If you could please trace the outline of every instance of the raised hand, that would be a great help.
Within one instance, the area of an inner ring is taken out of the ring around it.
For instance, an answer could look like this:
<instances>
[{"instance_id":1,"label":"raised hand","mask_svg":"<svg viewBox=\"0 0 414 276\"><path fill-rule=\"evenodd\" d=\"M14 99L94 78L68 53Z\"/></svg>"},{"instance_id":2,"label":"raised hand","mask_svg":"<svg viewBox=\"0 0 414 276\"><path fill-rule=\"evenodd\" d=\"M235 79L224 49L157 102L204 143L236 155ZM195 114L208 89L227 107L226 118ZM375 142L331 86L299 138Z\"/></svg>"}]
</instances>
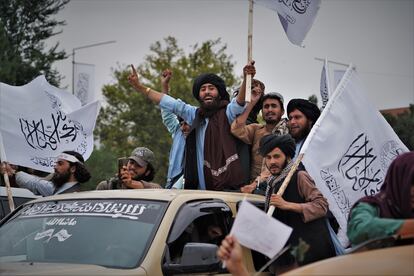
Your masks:
<instances>
[{"instance_id":1,"label":"raised hand","mask_svg":"<svg viewBox=\"0 0 414 276\"><path fill-rule=\"evenodd\" d=\"M252 79L255 76L256 72L255 65L254 67L255 61L251 61L249 64L245 65L243 69L243 74L245 78L248 74L252 75Z\"/></svg>"},{"instance_id":2,"label":"raised hand","mask_svg":"<svg viewBox=\"0 0 414 276\"><path fill-rule=\"evenodd\" d=\"M217 256L225 263L227 268L232 275L245 276L249 275L247 269L243 263L242 254L242 250L241 246L235 237L229 235L224 239L223 239L222 243L217 252Z\"/></svg>"},{"instance_id":3,"label":"raised hand","mask_svg":"<svg viewBox=\"0 0 414 276\"><path fill-rule=\"evenodd\" d=\"M132 64L130 65L132 70L129 76L128 77L128 81L137 91L142 92L143 92L142 89L143 88L139 80L138 74L137 73L133 65Z\"/></svg>"},{"instance_id":4,"label":"raised hand","mask_svg":"<svg viewBox=\"0 0 414 276\"><path fill-rule=\"evenodd\" d=\"M172 76L172 71L170 69L166 69L162 72L161 79L162 92L168 94L169 90L169 82Z\"/></svg>"}]
</instances>

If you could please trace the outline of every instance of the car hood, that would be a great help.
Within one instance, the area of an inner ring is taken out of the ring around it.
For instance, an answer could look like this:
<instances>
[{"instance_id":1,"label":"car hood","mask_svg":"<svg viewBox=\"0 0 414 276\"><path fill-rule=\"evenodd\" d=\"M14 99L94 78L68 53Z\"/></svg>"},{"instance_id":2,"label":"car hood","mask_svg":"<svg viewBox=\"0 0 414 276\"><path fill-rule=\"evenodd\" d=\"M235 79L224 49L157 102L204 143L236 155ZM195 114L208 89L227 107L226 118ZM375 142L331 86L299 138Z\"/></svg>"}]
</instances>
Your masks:
<instances>
[{"instance_id":1,"label":"car hood","mask_svg":"<svg viewBox=\"0 0 414 276\"><path fill-rule=\"evenodd\" d=\"M414 245L406 245L366 251L362 252L347 254L312 263L298 268L281 275L281 276L316 275L414 275Z\"/></svg>"},{"instance_id":2,"label":"car hood","mask_svg":"<svg viewBox=\"0 0 414 276\"><path fill-rule=\"evenodd\" d=\"M11 263L0 263L0 275L69 275L147 275L144 269L140 267L133 269L114 269L96 265L75 264L55 263L47 263L25 262L15 262Z\"/></svg>"}]
</instances>

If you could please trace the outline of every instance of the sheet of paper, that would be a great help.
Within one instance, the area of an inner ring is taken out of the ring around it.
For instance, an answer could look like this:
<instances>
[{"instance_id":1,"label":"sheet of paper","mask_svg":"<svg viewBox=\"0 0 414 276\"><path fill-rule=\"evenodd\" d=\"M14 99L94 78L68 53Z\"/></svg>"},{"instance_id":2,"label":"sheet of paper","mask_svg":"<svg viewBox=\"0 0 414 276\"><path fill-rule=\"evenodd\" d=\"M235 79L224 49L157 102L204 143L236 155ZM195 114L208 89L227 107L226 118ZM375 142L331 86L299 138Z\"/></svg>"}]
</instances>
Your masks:
<instances>
[{"instance_id":1,"label":"sheet of paper","mask_svg":"<svg viewBox=\"0 0 414 276\"><path fill-rule=\"evenodd\" d=\"M267 216L267 214L250 203L248 201L244 200L241 205L238 212L231 231L232 235L234 235L242 245L249 248L257 251L271 258L277 254L283 248L291 234L292 228L286 225L272 217Z\"/></svg>"}]
</instances>

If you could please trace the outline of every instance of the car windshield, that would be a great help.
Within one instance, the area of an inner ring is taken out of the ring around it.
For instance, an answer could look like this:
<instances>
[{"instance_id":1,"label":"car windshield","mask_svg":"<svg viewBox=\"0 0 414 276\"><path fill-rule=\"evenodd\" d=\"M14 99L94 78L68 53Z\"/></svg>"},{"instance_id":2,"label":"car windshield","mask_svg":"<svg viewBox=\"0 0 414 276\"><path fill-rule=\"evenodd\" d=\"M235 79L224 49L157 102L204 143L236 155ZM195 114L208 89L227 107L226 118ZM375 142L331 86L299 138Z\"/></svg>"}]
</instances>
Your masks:
<instances>
[{"instance_id":1,"label":"car windshield","mask_svg":"<svg viewBox=\"0 0 414 276\"><path fill-rule=\"evenodd\" d=\"M99 200L85 200L55 201L35 203L24 207L11 219L0 227L0 263L21 261L28 262L51 262L85 264L91 264L117 268L132 268L139 265L156 232L167 207L167 202L145 200L101 199Z\"/></svg>"}]
</instances>

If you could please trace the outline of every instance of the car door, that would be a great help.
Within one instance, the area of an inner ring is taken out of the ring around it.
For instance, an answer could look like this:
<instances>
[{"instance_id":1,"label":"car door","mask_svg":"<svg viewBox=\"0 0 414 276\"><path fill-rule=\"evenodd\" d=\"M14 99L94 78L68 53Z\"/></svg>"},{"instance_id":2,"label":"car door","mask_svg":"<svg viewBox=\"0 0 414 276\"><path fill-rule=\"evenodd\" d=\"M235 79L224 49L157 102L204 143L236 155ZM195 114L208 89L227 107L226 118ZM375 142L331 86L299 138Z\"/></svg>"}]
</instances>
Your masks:
<instances>
[{"instance_id":1,"label":"car door","mask_svg":"<svg viewBox=\"0 0 414 276\"><path fill-rule=\"evenodd\" d=\"M223 201L218 199L210 199L187 202L179 209L173 223L168 236L163 258L163 274L198 273L217 273L226 271L221 266L220 262L216 256L216 252L224 237L229 234L233 220L231 208Z\"/></svg>"}]
</instances>

